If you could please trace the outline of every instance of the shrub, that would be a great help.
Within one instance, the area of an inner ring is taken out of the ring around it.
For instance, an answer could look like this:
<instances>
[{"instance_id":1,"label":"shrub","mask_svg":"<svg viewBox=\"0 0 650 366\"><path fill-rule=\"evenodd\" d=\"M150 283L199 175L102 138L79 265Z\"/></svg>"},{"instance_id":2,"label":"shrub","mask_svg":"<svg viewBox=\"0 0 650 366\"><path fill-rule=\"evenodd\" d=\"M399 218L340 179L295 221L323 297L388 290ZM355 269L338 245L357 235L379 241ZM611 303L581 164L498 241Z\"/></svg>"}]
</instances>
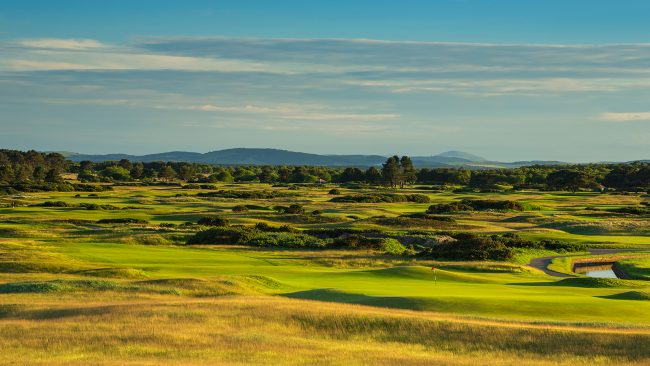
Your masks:
<instances>
[{"instance_id":1,"label":"shrub","mask_svg":"<svg viewBox=\"0 0 650 366\"><path fill-rule=\"evenodd\" d=\"M425 249L421 254L433 256L433 257L454 260L505 260L512 259L514 255L513 249L508 247L502 242L493 240L491 237L483 237L468 233L454 235L454 241L446 241L435 245Z\"/></svg>"},{"instance_id":2,"label":"shrub","mask_svg":"<svg viewBox=\"0 0 650 366\"><path fill-rule=\"evenodd\" d=\"M400 255L406 251L406 247L401 244L398 240L390 238L385 238L381 240L380 249L383 252L387 254Z\"/></svg>"},{"instance_id":3,"label":"shrub","mask_svg":"<svg viewBox=\"0 0 650 366\"><path fill-rule=\"evenodd\" d=\"M321 239L309 235L303 234L279 232L262 232L253 236L246 244L254 246L265 247L282 247L295 248L308 247L321 248L326 246L327 242Z\"/></svg>"},{"instance_id":4,"label":"shrub","mask_svg":"<svg viewBox=\"0 0 650 366\"><path fill-rule=\"evenodd\" d=\"M273 209L278 212L280 213L287 214L304 214L305 210L302 205L298 204L293 204L289 206L274 206Z\"/></svg>"},{"instance_id":5,"label":"shrub","mask_svg":"<svg viewBox=\"0 0 650 366\"><path fill-rule=\"evenodd\" d=\"M253 227L257 230L265 232L297 232L299 231L287 225L283 225L278 227L274 227L269 225L268 224L263 222L259 222Z\"/></svg>"},{"instance_id":6,"label":"shrub","mask_svg":"<svg viewBox=\"0 0 650 366\"><path fill-rule=\"evenodd\" d=\"M201 218L196 222L200 225L207 226L229 226L229 220L225 218L223 218L216 216L205 216Z\"/></svg>"},{"instance_id":7,"label":"shrub","mask_svg":"<svg viewBox=\"0 0 650 366\"><path fill-rule=\"evenodd\" d=\"M404 194L382 193L375 193L371 194L364 194L341 196L330 199L330 202L362 203L391 203L408 202L425 203L429 203L429 197L421 194Z\"/></svg>"},{"instance_id":8,"label":"shrub","mask_svg":"<svg viewBox=\"0 0 650 366\"><path fill-rule=\"evenodd\" d=\"M431 214L452 213L457 212L468 211L472 210L472 207L460 202L453 202L446 204L440 204L432 205L427 209L426 213Z\"/></svg>"},{"instance_id":9,"label":"shrub","mask_svg":"<svg viewBox=\"0 0 650 366\"><path fill-rule=\"evenodd\" d=\"M107 204L103 205L100 205L92 203L80 203L79 206L88 210L117 210L121 209L119 207Z\"/></svg>"},{"instance_id":10,"label":"shrub","mask_svg":"<svg viewBox=\"0 0 650 366\"><path fill-rule=\"evenodd\" d=\"M474 200L466 199L460 202L464 204L471 207L475 210L479 211L490 210L506 210L523 211L525 210L525 206L519 202L515 201L505 200Z\"/></svg>"},{"instance_id":11,"label":"shrub","mask_svg":"<svg viewBox=\"0 0 650 366\"><path fill-rule=\"evenodd\" d=\"M249 191L227 190L220 190L215 192L203 192L197 193L197 197L218 197L223 198L246 199L269 199L283 197L290 197L294 195L289 193L274 191Z\"/></svg>"},{"instance_id":12,"label":"shrub","mask_svg":"<svg viewBox=\"0 0 650 366\"><path fill-rule=\"evenodd\" d=\"M237 205L232 208L233 213L234 212L240 213L243 212L247 212L249 208L244 205Z\"/></svg>"},{"instance_id":13,"label":"shrub","mask_svg":"<svg viewBox=\"0 0 650 366\"><path fill-rule=\"evenodd\" d=\"M120 223L129 224L133 223L142 224L146 224L147 222L146 220L133 218L113 218L109 219L101 219L97 221L97 223L102 224L111 224Z\"/></svg>"},{"instance_id":14,"label":"shrub","mask_svg":"<svg viewBox=\"0 0 650 366\"><path fill-rule=\"evenodd\" d=\"M382 238L373 238L369 237L359 234L355 233L350 235L343 235L335 239L333 245L337 247L343 248L360 249L380 249Z\"/></svg>"},{"instance_id":15,"label":"shrub","mask_svg":"<svg viewBox=\"0 0 650 366\"><path fill-rule=\"evenodd\" d=\"M545 249L560 252L574 252L585 251L587 250L587 246L581 243L567 242L556 240L542 240L541 243Z\"/></svg>"},{"instance_id":16,"label":"shrub","mask_svg":"<svg viewBox=\"0 0 650 366\"><path fill-rule=\"evenodd\" d=\"M187 244L243 244L248 242L257 231L251 228L239 227L229 227L221 226L198 232L187 240Z\"/></svg>"},{"instance_id":17,"label":"shrub","mask_svg":"<svg viewBox=\"0 0 650 366\"><path fill-rule=\"evenodd\" d=\"M425 195L421 194L410 194L406 196L408 202L421 203L429 203L430 201L429 197Z\"/></svg>"},{"instance_id":18,"label":"shrub","mask_svg":"<svg viewBox=\"0 0 650 366\"><path fill-rule=\"evenodd\" d=\"M344 236L357 235L369 234L373 235L377 235L381 232L378 230L365 230L350 228L320 228L318 229L312 229L304 231L304 233L321 238L339 238Z\"/></svg>"},{"instance_id":19,"label":"shrub","mask_svg":"<svg viewBox=\"0 0 650 366\"><path fill-rule=\"evenodd\" d=\"M269 208L264 206L248 204L246 204L245 207L250 210L269 210Z\"/></svg>"},{"instance_id":20,"label":"shrub","mask_svg":"<svg viewBox=\"0 0 650 366\"><path fill-rule=\"evenodd\" d=\"M283 226L278 228L273 228L263 223L259 223L254 227L217 227L202 231L197 233L188 240L186 244L234 244L264 247L288 247L292 248L307 247L321 248L327 246L327 241L307 234L299 233L287 226Z\"/></svg>"},{"instance_id":21,"label":"shrub","mask_svg":"<svg viewBox=\"0 0 650 366\"><path fill-rule=\"evenodd\" d=\"M287 210L286 209L285 213L290 214L304 214L305 212L305 210L302 205L298 204L291 204Z\"/></svg>"},{"instance_id":22,"label":"shrub","mask_svg":"<svg viewBox=\"0 0 650 366\"><path fill-rule=\"evenodd\" d=\"M650 207L644 207L626 206L628 207L623 207L611 210L611 212L621 213L635 215L646 215L650 214Z\"/></svg>"},{"instance_id":23,"label":"shrub","mask_svg":"<svg viewBox=\"0 0 650 366\"><path fill-rule=\"evenodd\" d=\"M502 200L476 200L467 199L460 201L456 201L445 204L432 205L428 208L427 213L433 214L458 212L469 211L501 210L508 210L523 211L530 207L516 201Z\"/></svg>"},{"instance_id":24,"label":"shrub","mask_svg":"<svg viewBox=\"0 0 650 366\"><path fill-rule=\"evenodd\" d=\"M331 189L328 193L330 195L339 195L341 194L341 190L336 188Z\"/></svg>"},{"instance_id":25,"label":"shrub","mask_svg":"<svg viewBox=\"0 0 650 366\"><path fill-rule=\"evenodd\" d=\"M440 221L454 223L457 221L451 217L434 215L426 213L411 213L413 214L408 214L400 215L400 217L404 218L419 219L436 221Z\"/></svg>"},{"instance_id":26,"label":"shrub","mask_svg":"<svg viewBox=\"0 0 650 366\"><path fill-rule=\"evenodd\" d=\"M73 206L63 201L47 201L40 204L35 205L35 206L48 207L73 207Z\"/></svg>"}]
</instances>

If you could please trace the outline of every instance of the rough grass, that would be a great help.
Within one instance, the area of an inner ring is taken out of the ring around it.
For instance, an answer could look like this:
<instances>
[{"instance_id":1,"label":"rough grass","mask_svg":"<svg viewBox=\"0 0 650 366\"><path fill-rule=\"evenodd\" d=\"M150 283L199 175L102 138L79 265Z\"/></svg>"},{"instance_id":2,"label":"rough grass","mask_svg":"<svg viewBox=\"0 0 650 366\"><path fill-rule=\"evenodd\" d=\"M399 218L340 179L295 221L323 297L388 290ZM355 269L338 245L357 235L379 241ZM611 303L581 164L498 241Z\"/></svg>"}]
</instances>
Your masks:
<instances>
[{"instance_id":1,"label":"rough grass","mask_svg":"<svg viewBox=\"0 0 650 366\"><path fill-rule=\"evenodd\" d=\"M65 365L108 364L186 364L387 365L413 365L448 364L475 365L479 358L482 365L501 365L522 364L531 365L642 364L650 361L650 335L648 329L617 329L604 327L515 323L394 310L384 310L344 304L336 305L300 300L263 297L236 297L215 300L183 301L162 299L130 301L69 300L55 303L39 303L27 306L0 305L0 348L13 351L0 353L0 363Z\"/></svg>"}]
</instances>

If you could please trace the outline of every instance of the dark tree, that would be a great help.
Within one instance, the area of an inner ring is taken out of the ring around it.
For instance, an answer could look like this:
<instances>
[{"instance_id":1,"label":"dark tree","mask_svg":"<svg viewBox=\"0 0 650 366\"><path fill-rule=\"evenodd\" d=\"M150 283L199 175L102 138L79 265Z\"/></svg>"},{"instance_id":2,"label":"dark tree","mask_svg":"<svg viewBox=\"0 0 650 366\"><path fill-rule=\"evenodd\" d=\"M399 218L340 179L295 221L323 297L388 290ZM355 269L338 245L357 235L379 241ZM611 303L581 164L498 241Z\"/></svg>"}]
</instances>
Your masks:
<instances>
[{"instance_id":1,"label":"dark tree","mask_svg":"<svg viewBox=\"0 0 650 366\"><path fill-rule=\"evenodd\" d=\"M370 167L365 171L364 176L366 182L373 184L377 184L381 182L382 180L382 176L380 171L375 167Z\"/></svg>"},{"instance_id":2,"label":"dark tree","mask_svg":"<svg viewBox=\"0 0 650 366\"><path fill-rule=\"evenodd\" d=\"M403 156L400 160L401 173L400 186L402 189L405 184L410 184L414 183L417 179L416 172L411 159L407 156Z\"/></svg>"},{"instance_id":3,"label":"dark tree","mask_svg":"<svg viewBox=\"0 0 650 366\"><path fill-rule=\"evenodd\" d=\"M397 186L400 181L401 177L400 162L399 157L395 155L396 156L389 157L382 167L382 176L385 183L386 184L393 188L397 187Z\"/></svg>"}]
</instances>

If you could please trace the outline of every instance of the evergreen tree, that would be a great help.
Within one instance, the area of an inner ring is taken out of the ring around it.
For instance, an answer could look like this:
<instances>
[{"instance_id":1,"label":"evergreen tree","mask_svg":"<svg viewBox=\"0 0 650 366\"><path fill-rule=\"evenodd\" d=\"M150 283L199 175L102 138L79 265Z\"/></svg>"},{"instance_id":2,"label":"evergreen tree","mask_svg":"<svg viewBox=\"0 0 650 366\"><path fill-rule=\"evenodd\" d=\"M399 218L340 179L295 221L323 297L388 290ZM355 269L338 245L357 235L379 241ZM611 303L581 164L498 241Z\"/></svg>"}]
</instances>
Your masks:
<instances>
[{"instance_id":1,"label":"evergreen tree","mask_svg":"<svg viewBox=\"0 0 650 366\"><path fill-rule=\"evenodd\" d=\"M375 167L371 167L366 170L364 174L364 178L368 183L372 184L376 184L381 182L382 178L381 172Z\"/></svg>"},{"instance_id":2,"label":"evergreen tree","mask_svg":"<svg viewBox=\"0 0 650 366\"><path fill-rule=\"evenodd\" d=\"M401 173L400 186L402 189L405 184L409 184L414 183L417 179L416 172L411 159L407 156L403 156L400 160Z\"/></svg>"},{"instance_id":3,"label":"evergreen tree","mask_svg":"<svg viewBox=\"0 0 650 366\"><path fill-rule=\"evenodd\" d=\"M389 157L382 167L382 176L386 184L393 188L397 187L397 185L401 178L400 163L399 157L395 155L396 156Z\"/></svg>"}]
</instances>

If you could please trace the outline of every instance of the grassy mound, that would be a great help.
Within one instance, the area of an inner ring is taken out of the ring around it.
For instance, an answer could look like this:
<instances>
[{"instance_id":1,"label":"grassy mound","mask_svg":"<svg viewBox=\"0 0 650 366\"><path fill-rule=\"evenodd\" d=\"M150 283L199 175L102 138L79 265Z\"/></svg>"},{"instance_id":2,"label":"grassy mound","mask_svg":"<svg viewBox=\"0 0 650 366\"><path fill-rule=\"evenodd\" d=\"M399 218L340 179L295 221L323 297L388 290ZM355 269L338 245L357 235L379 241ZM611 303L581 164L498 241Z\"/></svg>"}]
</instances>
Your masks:
<instances>
[{"instance_id":1,"label":"grassy mound","mask_svg":"<svg viewBox=\"0 0 650 366\"><path fill-rule=\"evenodd\" d=\"M100 268L96 269L86 270L78 272L79 274L96 277L109 278L136 279L145 279L149 277L144 271L136 269L130 268Z\"/></svg>"},{"instance_id":2,"label":"grassy mound","mask_svg":"<svg viewBox=\"0 0 650 366\"><path fill-rule=\"evenodd\" d=\"M365 271L376 276L383 276L397 278L402 278L415 279L429 281L433 281L434 277L433 273L429 267L417 266L400 266L396 267ZM476 275L460 273L439 269L436 272L437 280L447 281L464 282L486 283L491 281L487 280Z\"/></svg>"},{"instance_id":3,"label":"grassy mound","mask_svg":"<svg viewBox=\"0 0 650 366\"><path fill-rule=\"evenodd\" d=\"M625 292L617 294L606 296L602 296L602 298L621 300L641 300L650 301L650 294L649 292L639 291L627 291L629 292Z\"/></svg>"},{"instance_id":4,"label":"grassy mound","mask_svg":"<svg viewBox=\"0 0 650 366\"><path fill-rule=\"evenodd\" d=\"M198 297L224 296L242 294L251 292L248 288L237 281L228 279L224 279L213 281L204 280L192 278L172 278L170 279L162 279L143 281L137 283L138 286L161 292Z\"/></svg>"},{"instance_id":5,"label":"grassy mound","mask_svg":"<svg viewBox=\"0 0 650 366\"><path fill-rule=\"evenodd\" d=\"M400 309L425 310L427 301L413 297L399 297L377 296L370 296L362 294L344 292L332 289L316 289L312 290L302 291L285 294L282 296L295 299L304 299L340 303L353 304Z\"/></svg>"},{"instance_id":6,"label":"grassy mound","mask_svg":"<svg viewBox=\"0 0 650 366\"><path fill-rule=\"evenodd\" d=\"M251 286L255 288L270 289L277 289L290 288L287 285L273 278L268 276L256 275L243 276L243 280L247 282Z\"/></svg>"},{"instance_id":7,"label":"grassy mound","mask_svg":"<svg viewBox=\"0 0 650 366\"><path fill-rule=\"evenodd\" d=\"M6 294L11 293L44 293L63 292L83 290L114 290L123 287L119 284L114 282L99 280L55 280L53 281L31 282L8 283L0 285L0 293Z\"/></svg>"},{"instance_id":8,"label":"grassy mound","mask_svg":"<svg viewBox=\"0 0 650 366\"><path fill-rule=\"evenodd\" d=\"M606 278L578 277L574 278L569 278L563 279L554 283L550 283L549 285L558 286L581 287L590 288L604 288L627 287L643 287L643 285L632 281L618 279Z\"/></svg>"}]
</instances>

